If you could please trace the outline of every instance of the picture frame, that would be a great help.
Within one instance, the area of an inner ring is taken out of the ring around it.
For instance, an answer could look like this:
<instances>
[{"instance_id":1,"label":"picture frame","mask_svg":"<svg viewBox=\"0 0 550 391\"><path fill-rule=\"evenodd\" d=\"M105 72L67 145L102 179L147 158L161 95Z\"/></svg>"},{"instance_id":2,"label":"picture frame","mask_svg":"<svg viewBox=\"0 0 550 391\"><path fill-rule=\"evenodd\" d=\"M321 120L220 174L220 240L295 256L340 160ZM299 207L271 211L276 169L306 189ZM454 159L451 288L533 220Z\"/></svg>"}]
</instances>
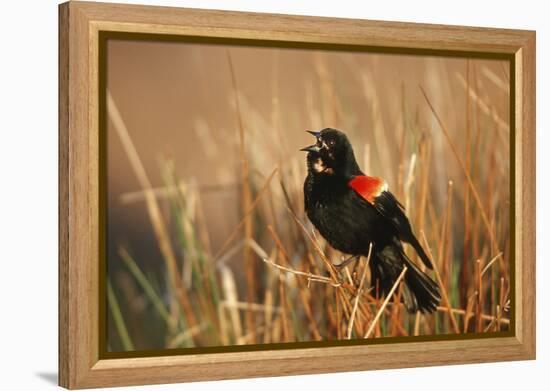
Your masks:
<instances>
[{"instance_id":1,"label":"picture frame","mask_svg":"<svg viewBox=\"0 0 550 391\"><path fill-rule=\"evenodd\" d=\"M265 14L70 1L59 6L59 384L68 389L305 374L531 359L535 357L535 33L531 31ZM104 32L130 33L249 40L264 42L315 44L383 49L387 52L402 52L432 55L445 51L460 55L466 53L491 53L506 56L512 63L511 85L513 141L511 156L514 199L513 281L515 286L513 300L513 328L507 336L478 339L421 340L353 345L250 351L246 350L182 355L135 356L120 358L102 356L100 344L104 337L101 325L103 308L100 275L106 271L99 261L105 238L100 234L103 222L100 172L106 161L100 161L102 142L99 131L102 120L99 73L101 37Z\"/></svg>"}]
</instances>

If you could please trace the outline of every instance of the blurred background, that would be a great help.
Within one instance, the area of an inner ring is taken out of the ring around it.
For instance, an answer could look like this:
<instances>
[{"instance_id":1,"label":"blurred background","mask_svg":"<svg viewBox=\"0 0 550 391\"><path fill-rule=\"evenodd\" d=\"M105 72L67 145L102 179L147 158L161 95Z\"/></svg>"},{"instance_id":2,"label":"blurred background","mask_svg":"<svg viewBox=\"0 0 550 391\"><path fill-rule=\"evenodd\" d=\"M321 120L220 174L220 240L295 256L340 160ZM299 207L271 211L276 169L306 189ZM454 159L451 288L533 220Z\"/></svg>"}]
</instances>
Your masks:
<instances>
[{"instance_id":1,"label":"blurred background","mask_svg":"<svg viewBox=\"0 0 550 391\"><path fill-rule=\"evenodd\" d=\"M107 258L108 278L108 350L116 351L321 340L372 337L501 331L509 327L510 220L509 63L505 61L442 57L136 41L109 40L107 82L109 94L107 139L108 218ZM325 261L340 262L342 255L332 250L313 231L303 212L302 184L305 177L305 155L298 150L312 141L306 130L314 130L332 126L348 133L364 172L385 178L404 205L422 244L430 250L446 295L436 315L408 315L395 300L385 307L372 291L360 289L364 262L349 267L337 276Z\"/></svg>"}]
</instances>

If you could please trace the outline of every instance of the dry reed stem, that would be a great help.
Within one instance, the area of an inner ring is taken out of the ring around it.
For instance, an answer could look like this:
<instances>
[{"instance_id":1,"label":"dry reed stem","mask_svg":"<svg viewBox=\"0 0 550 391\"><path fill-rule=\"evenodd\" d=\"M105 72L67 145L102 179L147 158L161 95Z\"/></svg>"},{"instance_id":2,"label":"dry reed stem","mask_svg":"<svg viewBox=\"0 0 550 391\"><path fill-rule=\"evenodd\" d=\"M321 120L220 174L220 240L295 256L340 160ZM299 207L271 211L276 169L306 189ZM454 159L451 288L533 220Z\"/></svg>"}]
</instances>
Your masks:
<instances>
[{"instance_id":1,"label":"dry reed stem","mask_svg":"<svg viewBox=\"0 0 550 391\"><path fill-rule=\"evenodd\" d=\"M299 290L300 297L302 301L304 307L304 311L307 319L309 323L309 329L313 335L314 340L323 340L318 327L313 311L309 302L309 297L306 290L302 286Z\"/></svg>"},{"instance_id":2,"label":"dry reed stem","mask_svg":"<svg viewBox=\"0 0 550 391\"><path fill-rule=\"evenodd\" d=\"M224 309L224 307L220 306L218 306L218 315L220 331L220 337L221 343L225 346L229 345L230 342L229 337L229 329Z\"/></svg>"},{"instance_id":3,"label":"dry reed stem","mask_svg":"<svg viewBox=\"0 0 550 391\"><path fill-rule=\"evenodd\" d=\"M251 193L249 181L249 168L246 150L244 125L240 107L239 96L236 77L230 51L226 50L234 95L235 105L238 119L239 133L239 139L241 163L241 186L242 188L241 201L242 211L249 211L251 202ZM243 249L243 256L245 265L247 286L247 299L250 304L255 301L256 279L256 273L255 261L252 257L249 247L245 246ZM252 239L253 229L253 221L248 213L244 217L244 235L247 240ZM254 328L254 312L251 311L247 313L247 326L251 333Z\"/></svg>"},{"instance_id":4,"label":"dry reed stem","mask_svg":"<svg viewBox=\"0 0 550 391\"><path fill-rule=\"evenodd\" d=\"M192 269L194 268L201 275L201 268L198 259L198 252L195 245L194 228L194 219L190 212L194 209L195 201L196 199L193 193L188 193L186 186L182 182L181 186L177 186L172 180L170 185L179 190L181 195L176 201L179 205L180 213L178 213L181 221L181 227L186 245L186 261L183 265L183 280L185 285L188 290L191 290L192 278ZM187 205L185 207L182 199L186 200Z\"/></svg>"},{"instance_id":5,"label":"dry reed stem","mask_svg":"<svg viewBox=\"0 0 550 391\"><path fill-rule=\"evenodd\" d=\"M268 257L267 252L253 239L249 239L246 243L260 258L264 258Z\"/></svg>"},{"instance_id":6,"label":"dry reed stem","mask_svg":"<svg viewBox=\"0 0 550 391\"><path fill-rule=\"evenodd\" d=\"M346 276L348 280L349 284L353 284L353 279L349 271L349 270L348 266L345 266L344 269Z\"/></svg>"},{"instance_id":7,"label":"dry reed stem","mask_svg":"<svg viewBox=\"0 0 550 391\"><path fill-rule=\"evenodd\" d=\"M470 187L484 223L493 246L493 251L497 252L498 246L495 236L488 218L483 207L483 204L471 176L454 143L451 138L449 133L428 97L421 85L420 88L426 101L444 134L450 146L452 151L460 165Z\"/></svg>"},{"instance_id":8,"label":"dry reed stem","mask_svg":"<svg viewBox=\"0 0 550 391\"><path fill-rule=\"evenodd\" d=\"M506 295L504 291L504 284L505 282L504 277L501 277L500 281L499 298L499 304L501 308L505 308L505 299Z\"/></svg>"},{"instance_id":9,"label":"dry reed stem","mask_svg":"<svg viewBox=\"0 0 550 391\"><path fill-rule=\"evenodd\" d=\"M235 341L237 341L243 336L243 329L239 312L237 307L238 299L238 293L232 271L226 266L222 264L219 268L221 275L222 286L225 298L226 305L222 306L220 302L219 306L230 311L229 313Z\"/></svg>"},{"instance_id":10,"label":"dry reed stem","mask_svg":"<svg viewBox=\"0 0 550 391\"><path fill-rule=\"evenodd\" d=\"M469 326L469 321L471 317L471 314L473 306L473 301L476 295L475 294L468 297L466 305L466 308L463 315L464 315L463 324L463 332L467 334Z\"/></svg>"},{"instance_id":11,"label":"dry reed stem","mask_svg":"<svg viewBox=\"0 0 550 391\"><path fill-rule=\"evenodd\" d=\"M405 203L405 210L410 210L410 190L413 184L415 177L415 170L417 159L417 154L413 153L410 160L409 167L404 185Z\"/></svg>"},{"instance_id":12,"label":"dry reed stem","mask_svg":"<svg viewBox=\"0 0 550 391\"><path fill-rule=\"evenodd\" d=\"M230 190L237 185L234 183L228 183L226 184L212 184L208 185L190 184L188 185L189 187L205 193L212 192ZM145 190L137 190L135 191L127 192L120 194L119 201L123 204L129 204L146 200ZM150 190L156 198L161 199L169 198L178 194L178 189L171 186L159 186L157 187L152 187Z\"/></svg>"},{"instance_id":13,"label":"dry reed stem","mask_svg":"<svg viewBox=\"0 0 550 391\"><path fill-rule=\"evenodd\" d=\"M362 294L365 279L372 252L372 243L370 243L367 257L357 292L355 296L353 308L349 322L347 332L347 339L351 339L352 330L358 306L359 299Z\"/></svg>"},{"instance_id":14,"label":"dry reed stem","mask_svg":"<svg viewBox=\"0 0 550 391\"><path fill-rule=\"evenodd\" d=\"M489 331L496 323L496 316L495 319L489 322L489 323L484 329L483 327L483 332L485 333Z\"/></svg>"},{"instance_id":15,"label":"dry reed stem","mask_svg":"<svg viewBox=\"0 0 550 391\"><path fill-rule=\"evenodd\" d=\"M259 312L268 310L271 312L275 312L279 313L283 310L279 307L276 307L272 305L261 304L257 303L237 302L231 301L233 302L223 300L220 301L220 305L226 308L236 308L240 310L246 310L257 311Z\"/></svg>"},{"instance_id":16,"label":"dry reed stem","mask_svg":"<svg viewBox=\"0 0 550 391\"><path fill-rule=\"evenodd\" d=\"M508 122L499 117L495 110L486 102L481 98L477 94L469 85L461 74L457 74L456 76L463 88L465 88L471 98L481 110L485 114L493 119L497 126L508 134L509 132L509 126Z\"/></svg>"},{"instance_id":17,"label":"dry reed stem","mask_svg":"<svg viewBox=\"0 0 550 391\"><path fill-rule=\"evenodd\" d=\"M298 280L299 286L299 292L304 308L305 313L310 325L310 328L316 340L322 339L312 312L310 304L307 298L304 290L304 286L300 279ZM291 264L290 259L286 251L283 246L281 241L271 225L268 225L267 229L271 235L277 247L282 255L285 264ZM313 279L308 278L307 287Z\"/></svg>"},{"instance_id":18,"label":"dry reed stem","mask_svg":"<svg viewBox=\"0 0 550 391\"><path fill-rule=\"evenodd\" d=\"M185 290L179 277L176 258L171 245L170 238L163 219L149 179L144 166L135 147L110 91L107 91L107 102L108 114L120 139L134 172L144 192L149 217L152 225L162 254L167 266L170 277L170 281L178 298L190 327L197 326L197 321Z\"/></svg>"},{"instance_id":19,"label":"dry reed stem","mask_svg":"<svg viewBox=\"0 0 550 391\"><path fill-rule=\"evenodd\" d=\"M285 342L290 342L290 334L288 318L287 311L287 299L285 282L283 277L280 273L278 277L279 285L279 298L280 304L282 311L280 315L281 319L283 340Z\"/></svg>"},{"instance_id":20,"label":"dry reed stem","mask_svg":"<svg viewBox=\"0 0 550 391\"><path fill-rule=\"evenodd\" d=\"M227 247L235 238L240 229L242 228L250 214L252 213L262 197L265 192L269 187L270 182L279 169L276 167L269 176L262 187L258 192L255 198L250 205L248 209L241 220L233 230L219 250L217 252L213 259L217 261L219 257L223 254Z\"/></svg>"},{"instance_id":21,"label":"dry reed stem","mask_svg":"<svg viewBox=\"0 0 550 391\"><path fill-rule=\"evenodd\" d=\"M439 272L437 263L434 259L433 265L433 269L437 279L437 281L440 286L441 290L441 294L445 304L448 309L449 316L454 332L458 334L460 331L452 310L452 309L446 290L445 285L444 285ZM421 235L429 257L433 260L433 255L430 248L423 230L421 230Z\"/></svg>"},{"instance_id":22,"label":"dry reed stem","mask_svg":"<svg viewBox=\"0 0 550 391\"><path fill-rule=\"evenodd\" d=\"M461 278L467 275L467 262L469 258L470 249L469 245L470 241L470 228L471 222L470 199L470 190L468 186L464 186L464 224L463 247L463 265L466 265L460 272ZM471 146L472 120L470 99L471 100L470 94L467 92L465 93L466 99L466 134L465 156L466 162L465 162L468 172L471 172ZM466 65L466 73L467 91L470 91L470 60L467 58Z\"/></svg>"},{"instance_id":23,"label":"dry reed stem","mask_svg":"<svg viewBox=\"0 0 550 391\"><path fill-rule=\"evenodd\" d=\"M336 339L341 339L342 337L342 328L341 328L343 316L342 315L342 302L340 299L339 293L337 291L333 291L334 295L334 299L336 310L336 315L335 324L334 326L336 330Z\"/></svg>"},{"instance_id":24,"label":"dry reed stem","mask_svg":"<svg viewBox=\"0 0 550 391\"><path fill-rule=\"evenodd\" d=\"M172 338L167 344L167 348L175 348L180 347L182 343L186 341L191 340L203 330L208 326L204 323L193 327L185 330L186 331L181 332Z\"/></svg>"},{"instance_id":25,"label":"dry reed stem","mask_svg":"<svg viewBox=\"0 0 550 391\"><path fill-rule=\"evenodd\" d=\"M421 316L420 312L416 311L418 312L415 315L414 332L414 336L418 336L420 332L420 322Z\"/></svg>"},{"instance_id":26,"label":"dry reed stem","mask_svg":"<svg viewBox=\"0 0 550 391\"><path fill-rule=\"evenodd\" d=\"M334 284L339 285L341 284L337 277L336 272L332 263L326 256L318 243L309 233L304 225L296 215L291 209L287 207L287 209L302 230L305 235L309 241L313 244L314 248L324 262L326 267L330 274Z\"/></svg>"},{"instance_id":27,"label":"dry reed stem","mask_svg":"<svg viewBox=\"0 0 550 391\"><path fill-rule=\"evenodd\" d=\"M342 284L335 284L330 278L306 272L304 272L289 268L278 264L270 260L271 259L264 258L263 261L268 264L280 270L297 275L308 277L307 278L308 281L319 282L328 284L334 287L340 287Z\"/></svg>"},{"instance_id":28,"label":"dry reed stem","mask_svg":"<svg viewBox=\"0 0 550 391\"><path fill-rule=\"evenodd\" d=\"M469 312L468 310L453 308L450 310L455 314L467 317ZM495 319L495 316L486 314L481 314L481 318L486 321L491 321ZM449 309L446 307L438 306L436 311L445 312L449 312ZM501 318L500 321L501 323L509 325L510 324L510 320L506 318ZM467 330L463 332L466 334ZM475 296L475 294L472 298L472 300Z\"/></svg>"},{"instance_id":29,"label":"dry reed stem","mask_svg":"<svg viewBox=\"0 0 550 391\"><path fill-rule=\"evenodd\" d=\"M264 297L264 323L267 330L272 330L272 320L273 310L272 312L273 304L273 296L272 291L266 288L266 291ZM270 333L264 332L264 336L263 343L270 343Z\"/></svg>"},{"instance_id":30,"label":"dry reed stem","mask_svg":"<svg viewBox=\"0 0 550 391\"><path fill-rule=\"evenodd\" d=\"M398 326L400 326L399 317L399 313L401 306L396 305L389 311L391 327L390 331L390 335L397 335L398 332L403 334L403 329ZM398 303L401 302L402 293L403 289L403 285L400 285L396 292L394 302Z\"/></svg>"},{"instance_id":31,"label":"dry reed stem","mask_svg":"<svg viewBox=\"0 0 550 391\"><path fill-rule=\"evenodd\" d=\"M252 331L242 336L240 340L240 344L247 344L254 343L256 336L263 333L265 334L266 327L264 326L258 326Z\"/></svg>"},{"instance_id":32,"label":"dry reed stem","mask_svg":"<svg viewBox=\"0 0 550 391\"><path fill-rule=\"evenodd\" d=\"M419 229L423 229L426 215L426 209L428 194L428 185L430 177L429 173L429 169L431 160L431 154L432 146L431 142L428 141L423 144L422 152L422 156L425 159L419 159L422 163L420 164L423 173L423 177L421 183L420 205L418 209L418 225Z\"/></svg>"},{"instance_id":33,"label":"dry reed stem","mask_svg":"<svg viewBox=\"0 0 550 391\"><path fill-rule=\"evenodd\" d=\"M206 216L204 212L204 208L201 194L197 191L196 204L196 212L197 226L199 233L199 239L204 251L209 259L212 259L212 252L210 236L207 226L206 221ZM212 263L208 262L207 264L209 269L211 267Z\"/></svg>"},{"instance_id":34,"label":"dry reed stem","mask_svg":"<svg viewBox=\"0 0 550 391\"><path fill-rule=\"evenodd\" d=\"M483 276L492 265L492 264L500 258L503 254L504 253L500 252L492 259L490 261L483 269L481 272L481 276Z\"/></svg>"},{"instance_id":35,"label":"dry reed stem","mask_svg":"<svg viewBox=\"0 0 550 391\"><path fill-rule=\"evenodd\" d=\"M451 311L456 315L465 316L467 312L465 309L457 308L451 308ZM490 321L494 320L497 316L483 313L481 315L482 319L486 321ZM401 302L391 302L387 304L386 312L388 308L397 306L402 307L404 304ZM436 310L440 312L449 313L449 308L442 306L437 306ZM376 304L376 299L370 295L368 303L372 304ZM501 318L501 322L504 324L509 324L510 320L507 318ZM471 299L475 298L476 294L474 294L469 298Z\"/></svg>"},{"instance_id":36,"label":"dry reed stem","mask_svg":"<svg viewBox=\"0 0 550 391\"><path fill-rule=\"evenodd\" d=\"M219 266L228 262L242 247L243 246L249 244L243 239L239 240L234 246L227 249L225 253L215 261L215 265L219 267Z\"/></svg>"},{"instance_id":37,"label":"dry reed stem","mask_svg":"<svg viewBox=\"0 0 550 391\"><path fill-rule=\"evenodd\" d=\"M378 321L385 308L393 295L399 284L404 277L407 270L407 266L404 266L402 271L396 280L393 286L390 291L387 295L382 305L378 311L375 317L371 323L367 331L364 336L365 339L369 337Z\"/></svg>"},{"instance_id":38,"label":"dry reed stem","mask_svg":"<svg viewBox=\"0 0 550 391\"><path fill-rule=\"evenodd\" d=\"M496 308L496 330L494 331L500 331L501 325L500 327L501 319L501 309L500 305L497 305Z\"/></svg>"},{"instance_id":39,"label":"dry reed stem","mask_svg":"<svg viewBox=\"0 0 550 391\"><path fill-rule=\"evenodd\" d=\"M439 244L437 254L437 260L442 264L442 270L438 272L442 275L441 280L447 281L446 277L448 273L447 262L444 262L446 258L445 253L446 250L445 245L448 241L449 227L450 223L452 203L453 189L453 182L448 180L447 195L447 201L443 217L443 221L441 227L441 231ZM434 259L434 263L436 263Z\"/></svg>"},{"instance_id":40,"label":"dry reed stem","mask_svg":"<svg viewBox=\"0 0 550 391\"><path fill-rule=\"evenodd\" d=\"M483 327L482 322L482 298L483 294L482 287L481 261L481 260L477 258L476 263L476 279L477 291L476 314L476 331L481 332Z\"/></svg>"},{"instance_id":41,"label":"dry reed stem","mask_svg":"<svg viewBox=\"0 0 550 391\"><path fill-rule=\"evenodd\" d=\"M503 92L506 94L510 94L509 87L509 81L505 81L501 79L498 75L485 66L483 66L481 70L481 73L496 86Z\"/></svg>"}]
</instances>

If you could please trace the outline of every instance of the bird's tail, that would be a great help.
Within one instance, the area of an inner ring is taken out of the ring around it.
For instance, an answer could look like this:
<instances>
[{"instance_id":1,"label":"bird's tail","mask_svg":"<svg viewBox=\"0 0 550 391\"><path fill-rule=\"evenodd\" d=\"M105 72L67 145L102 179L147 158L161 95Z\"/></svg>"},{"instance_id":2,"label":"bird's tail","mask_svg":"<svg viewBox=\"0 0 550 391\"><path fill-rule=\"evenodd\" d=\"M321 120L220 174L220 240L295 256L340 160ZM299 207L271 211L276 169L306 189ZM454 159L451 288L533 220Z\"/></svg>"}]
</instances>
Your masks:
<instances>
[{"instance_id":1,"label":"bird's tail","mask_svg":"<svg viewBox=\"0 0 550 391\"><path fill-rule=\"evenodd\" d=\"M373 283L378 280L378 286L382 294L387 295L393 286L404 265L408 266L404 278L405 286L402 292L402 300L409 313L413 313L420 311L424 313L431 313L435 311L441 299L439 287L436 282L418 268L406 255L401 248L394 246L388 246L376 255L378 259L374 262L370 262L371 276Z\"/></svg>"},{"instance_id":2,"label":"bird's tail","mask_svg":"<svg viewBox=\"0 0 550 391\"><path fill-rule=\"evenodd\" d=\"M435 311L441 299L439 287L436 282L423 272L412 262L408 258L404 253L403 258L408 269L404 277L406 286L403 297L405 306L406 306L408 311L412 313L419 311L426 313L431 313Z\"/></svg>"},{"instance_id":3,"label":"bird's tail","mask_svg":"<svg viewBox=\"0 0 550 391\"><path fill-rule=\"evenodd\" d=\"M434 268L430 259L426 253L423 248L414 235L413 234L410 243L417 253L427 268L432 269Z\"/></svg>"}]
</instances>

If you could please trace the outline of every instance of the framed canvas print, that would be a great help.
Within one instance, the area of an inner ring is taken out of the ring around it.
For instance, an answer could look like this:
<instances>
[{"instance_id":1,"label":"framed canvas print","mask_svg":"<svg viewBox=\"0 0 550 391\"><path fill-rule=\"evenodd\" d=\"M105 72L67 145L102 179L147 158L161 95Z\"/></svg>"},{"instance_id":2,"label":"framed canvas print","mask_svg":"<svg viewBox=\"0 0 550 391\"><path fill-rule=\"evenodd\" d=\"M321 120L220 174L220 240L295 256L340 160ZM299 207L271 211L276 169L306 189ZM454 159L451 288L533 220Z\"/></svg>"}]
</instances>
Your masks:
<instances>
[{"instance_id":1,"label":"framed canvas print","mask_svg":"<svg viewBox=\"0 0 550 391\"><path fill-rule=\"evenodd\" d=\"M526 31L80 2L59 5L60 110L59 377L62 387L81 388L529 359L535 358L535 32Z\"/></svg>"}]
</instances>

